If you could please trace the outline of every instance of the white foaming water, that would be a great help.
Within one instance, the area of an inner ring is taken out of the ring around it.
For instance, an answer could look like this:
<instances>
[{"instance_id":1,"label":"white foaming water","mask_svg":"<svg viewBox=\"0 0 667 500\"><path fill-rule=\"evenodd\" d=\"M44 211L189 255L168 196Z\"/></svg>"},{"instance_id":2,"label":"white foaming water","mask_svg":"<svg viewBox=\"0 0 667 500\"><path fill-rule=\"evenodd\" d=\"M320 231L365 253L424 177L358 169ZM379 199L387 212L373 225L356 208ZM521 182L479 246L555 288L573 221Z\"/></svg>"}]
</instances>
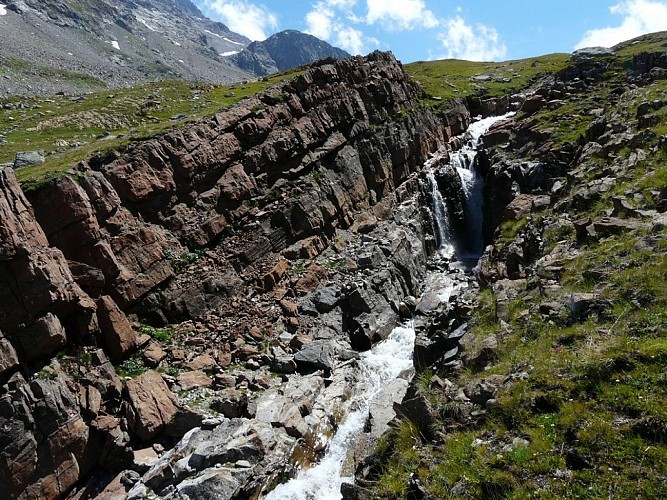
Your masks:
<instances>
[{"instance_id":1,"label":"white foaming water","mask_svg":"<svg viewBox=\"0 0 667 500\"><path fill-rule=\"evenodd\" d=\"M514 111L500 116L494 116L479 120L471 124L467 132L470 136L469 141L458 151L452 153L450 160L451 164L456 170L461 180L464 192L466 216L470 233L470 237L465 254L457 256L462 260L476 259L483 253L483 235L482 231L483 223L483 189L484 183L483 178L479 176L474 166L474 161L478 151L482 135L486 133L492 125L513 116Z\"/></svg>"},{"instance_id":2,"label":"white foaming water","mask_svg":"<svg viewBox=\"0 0 667 500\"><path fill-rule=\"evenodd\" d=\"M5 5L1 4L0 5L0 16L3 16L7 14L7 11Z\"/></svg>"},{"instance_id":3,"label":"white foaming water","mask_svg":"<svg viewBox=\"0 0 667 500\"><path fill-rule=\"evenodd\" d=\"M451 243L452 239L447 209L433 172L430 168L426 173L427 179L430 186L433 203L431 210L435 222L434 227L436 233L438 248L438 252L442 255L449 258L454 254L454 248Z\"/></svg>"},{"instance_id":4,"label":"white foaming water","mask_svg":"<svg viewBox=\"0 0 667 500\"><path fill-rule=\"evenodd\" d=\"M444 303L449 302L450 299L455 290L467 287L467 283L459 282L455 282L449 273L445 272L434 272L427 275L424 281L424 292L431 292L436 294L439 301Z\"/></svg>"},{"instance_id":5,"label":"white foaming water","mask_svg":"<svg viewBox=\"0 0 667 500\"><path fill-rule=\"evenodd\" d=\"M350 447L363 430L373 398L391 381L397 378L400 373L412 367L412 357L416 331L411 327L396 327L387 339L362 355L359 364L365 385L355 399L356 409L349 413L344 423L339 426L336 433L329 443L324 458L316 465L299 473L295 478L277 487L264 498L268 500L338 500L342 498L340 491L341 485L345 482L353 482L353 478L346 478L341 476L343 465Z\"/></svg>"}]
</instances>

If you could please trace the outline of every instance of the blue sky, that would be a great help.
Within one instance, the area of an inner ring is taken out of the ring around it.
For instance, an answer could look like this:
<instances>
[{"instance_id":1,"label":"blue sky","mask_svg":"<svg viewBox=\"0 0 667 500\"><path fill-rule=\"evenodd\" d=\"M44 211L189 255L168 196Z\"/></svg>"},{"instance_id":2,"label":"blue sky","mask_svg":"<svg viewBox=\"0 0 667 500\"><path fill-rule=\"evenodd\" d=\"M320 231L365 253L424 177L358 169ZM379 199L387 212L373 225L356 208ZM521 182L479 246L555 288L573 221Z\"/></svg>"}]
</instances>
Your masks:
<instances>
[{"instance_id":1,"label":"blue sky","mask_svg":"<svg viewBox=\"0 0 667 500\"><path fill-rule=\"evenodd\" d=\"M278 31L294 29L310 33L350 52L364 54L376 49L391 50L404 62L454 57L471 60L502 60L523 58L556 52L569 52L585 46L609 46L645 33L667 29L667 0L358 0L193 0L207 16L224 23L233 30L253 40L261 40Z\"/></svg>"}]
</instances>

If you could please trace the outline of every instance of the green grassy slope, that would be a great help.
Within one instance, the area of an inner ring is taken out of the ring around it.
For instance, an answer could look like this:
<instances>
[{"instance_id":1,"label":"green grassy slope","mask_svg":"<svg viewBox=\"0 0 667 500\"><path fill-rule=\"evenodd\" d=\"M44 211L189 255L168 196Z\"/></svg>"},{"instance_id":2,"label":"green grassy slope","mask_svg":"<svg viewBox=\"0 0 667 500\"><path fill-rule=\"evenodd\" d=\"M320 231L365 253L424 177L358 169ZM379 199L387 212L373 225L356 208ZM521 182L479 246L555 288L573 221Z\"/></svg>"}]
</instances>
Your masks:
<instances>
[{"instance_id":1,"label":"green grassy slope","mask_svg":"<svg viewBox=\"0 0 667 500\"><path fill-rule=\"evenodd\" d=\"M515 296L505 299L488 288L481 292L471 319L472 351L493 335L499 344L484 366L468 366L457 376L432 370L420 376L419 385L436 418L431 437L406 420L381 443L377 453L383 462L370 486L374 498L404 498L410 495L409 475L417 474L429 498L667 498L667 227L653 224L650 217L622 213L617 216L636 227L595 238L578 239L572 221L589 217L598 221L612 212L614 197L624 196L633 210L655 210L659 191L667 189L667 105L643 114L637 109L655 101L667 102L667 80L659 79L637 84L626 79L633 55L667 49L667 33L658 33L619 45L608 61L612 64L591 90L542 109L531 117L520 114L517 118L548 132L554 152L578 141L588 125L599 116L622 132L629 125L630 133L625 139L608 141L602 149L577 160L568 174L563 206L543 208L528 219L504 224L497 233L495 254L500 255L529 232L539 232L545 245L542 255L551 254L555 260L546 270L534 261L526 263L529 269L527 281L517 284ZM461 388L496 375L504 382L491 403L471 409L434 377L448 378ZM582 318L570 312L567 306L573 294L595 294L599 310ZM611 186L572 208L584 190L604 179L613 179ZM549 288L544 272L558 285ZM433 63L434 70L445 65Z\"/></svg>"},{"instance_id":2,"label":"green grassy slope","mask_svg":"<svg viewBox=\"0 0 667 500\"><path fill-rule=\"evenodd\" d=\"M10 97L0 99L0 134L6 141L0 145L0 163L13 161L17 151L43 150L47 158L44 164L22 168L17 171L17 177L27 188L62 174L78 162L94 154L129 144L213 114L286 79L296 76L300 70L274 74L265 80L222 86L174 81L164 81L121 90L95 92L74 97L62 96L26 98Z\"/></svg>"},{"instance_id":3,"label":"green grassy slope","mask_svg":"<svg viewBox=\"0 0 667 500\"><path fill-rule=\"evenodd\" d=\"M405 65L406 72L418 80L429 97L437 99L429 99L430 103L434 104L442 100L472 96L498 97L522 90L533 80L539 76L557 72L566 66L570 58L570 54L552 54L539 57L496 63L475 62L459 60L444 60L412 63Z\"/></svg>"}]
</instances>

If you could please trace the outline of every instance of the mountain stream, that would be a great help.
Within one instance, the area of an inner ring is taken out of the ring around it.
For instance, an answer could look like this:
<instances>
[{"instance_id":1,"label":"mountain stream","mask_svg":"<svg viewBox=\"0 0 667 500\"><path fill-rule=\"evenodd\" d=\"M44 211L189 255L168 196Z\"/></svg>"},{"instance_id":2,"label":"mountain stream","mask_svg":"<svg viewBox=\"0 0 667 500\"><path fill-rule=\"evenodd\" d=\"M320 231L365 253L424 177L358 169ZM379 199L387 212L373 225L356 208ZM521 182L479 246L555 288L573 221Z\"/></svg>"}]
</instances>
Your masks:
<instances>
[{"instance_id":1,"label":"mountain stream","mask_svg":"<svg viewBox=\"0 0 667 500\"><path fill-rule=\"evenodd\" d=\"M350 406L351 410L328 443L324 457L311 468L301 470L296 477L278 486L264 497L268 500L332 500L341 498L341 484L353 482L353 478L343 476L344 465L349 451L364 429L373 400L382 390L402 373L412 368L412 359L416 330L409 324L395 327L387 339L378 344L369 351L362 353L358 363L362 382ZM492 125L513 115L509 114L482 119L471 124L466 135L469 139L461 149L450 154L450 165L454 167L461 179L464 191L467 226L472 233L468 238L472 243L464 255L456 255L460 260L478 258L483 250L482 229L483 181L474 168L474 160L483 135ZM427 178L432 194L433 205L430 209L433 215L435 236L438 244L438 254L442 257L452 258L454 254L454 236L451 231L447 207L440 192L431 166L442 152L438 152L425 166ZM443 272L434 272L429 274L424 283L427 291L435 293L441 302L448 302L452 293L467 284Z\"/></svg>"}]
</instances>

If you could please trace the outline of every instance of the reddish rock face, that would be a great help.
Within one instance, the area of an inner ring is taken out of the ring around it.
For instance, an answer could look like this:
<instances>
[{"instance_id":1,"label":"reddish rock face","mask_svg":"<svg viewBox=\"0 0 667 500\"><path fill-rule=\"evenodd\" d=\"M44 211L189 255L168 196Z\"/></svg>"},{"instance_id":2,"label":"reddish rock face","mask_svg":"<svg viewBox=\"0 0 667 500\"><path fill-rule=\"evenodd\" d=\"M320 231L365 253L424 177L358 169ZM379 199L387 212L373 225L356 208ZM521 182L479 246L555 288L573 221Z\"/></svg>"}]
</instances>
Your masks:
<instances>
[{"instance_id":1,"label":"reddish rock face","mask_svg":"<svg viewBox=\"0 0 667 500\"><path fill-rule=\"evenodd\" d=\"M97 313L100 328L106 350L113 359L119 360L124 358L136 348L137 344L137 338L128 319L111 297L107 296L103 296L97 301L98 308Z\"/></svg>"},{"instance_id":2,"label":"reddish rock face","mask_svg":"<svg viewBox=\"0 0 667 500\"><path fill-rule=\"evenodd\" d=\"M179 407L178 402L167 386L163 378L156 371L149 371L126 383L126 389L130 405L128 409L128 421L132 429L142 440L147 441L153 438L165 430L166 426L170 425L175 420Z\"/></svg>"},{"instance_id":3,"label":"reddish rock face","mask_svg":"<svg viewBox=\"0 0 667 500\"><path fill-rule=\"evenodd\" d=\"M78 335L88 335L96 322L94 315L95 303L77 286L61 251L50 247L42 229L35 219L30 205L20 189L12 170L0 171L0 326L6 333L20 337L17 346L24 350L27 359L37 359L52 354L53 350L64 345L64 335L55 324L55 318L64 323L70 322ZM47 314L52 315L44 320L38 320ZM37 332L34 339L30 331ZM52 326L42 327L44 322Z\"/></svg>"}]
</instances>

